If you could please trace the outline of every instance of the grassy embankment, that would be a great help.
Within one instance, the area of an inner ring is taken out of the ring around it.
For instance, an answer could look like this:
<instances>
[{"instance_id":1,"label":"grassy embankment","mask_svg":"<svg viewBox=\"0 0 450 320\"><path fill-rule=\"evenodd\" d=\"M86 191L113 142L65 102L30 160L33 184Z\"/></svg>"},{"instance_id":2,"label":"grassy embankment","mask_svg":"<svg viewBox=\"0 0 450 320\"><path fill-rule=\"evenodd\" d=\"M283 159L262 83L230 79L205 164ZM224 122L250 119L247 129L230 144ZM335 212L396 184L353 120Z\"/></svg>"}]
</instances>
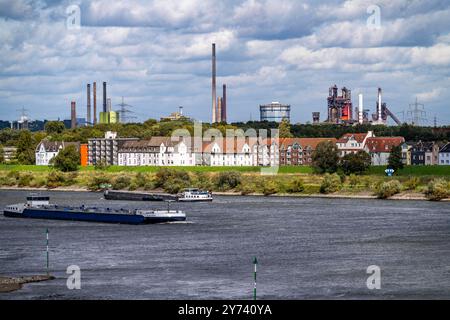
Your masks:
<instances>
[{"instance_id":1,"label":"grassy embankment","mask_svg":"<svg viewBox=\"0 0 450 320\"><path fill-rule=\"evenodd\" d=\"M425 194L430 187L430 183L440 179L438 187L440 198L447 198L450 193L450 168L443 166L420 167L416 166L407 167L399 172L397 176L390 178L384 176L385 167L372 167L366 175L358 176L319 175L314 174L311 167L280 167L278 176L264 176L260 174L261 169L257 167L178 167L166 170L156 167L122 167L112 166L102 170L97 170L93 167L81 168L77 173L62 173L45 166L0 165L0 187L65 188L76 188L94 190L98 190L102 184L108 183L112 185L114 189L127 190L148 190L162 189L168 192L176 192L185 187L197 187L218 192L237 192L243 194L300 194L309 195L314 194L361 195L366 196L377 195L381 198L389 197L398 193ZM387 183L396 179L399 183Z\"/></svg>"}]
</instances>

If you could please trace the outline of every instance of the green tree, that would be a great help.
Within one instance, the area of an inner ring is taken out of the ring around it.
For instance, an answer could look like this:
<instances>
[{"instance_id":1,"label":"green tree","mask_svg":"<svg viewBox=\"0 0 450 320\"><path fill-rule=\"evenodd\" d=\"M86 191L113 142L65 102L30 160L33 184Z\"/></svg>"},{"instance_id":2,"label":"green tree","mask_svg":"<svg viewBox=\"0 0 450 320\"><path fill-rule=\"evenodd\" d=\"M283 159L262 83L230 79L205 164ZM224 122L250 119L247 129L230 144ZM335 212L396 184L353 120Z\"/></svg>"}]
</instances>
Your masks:
<instances>
[{"instance_id":1,"label":"green tree","mask_svg":"<svg viewBox=\"0 0 450 320\"><path fill-rule=\"evenodd\" d=\"M3 164L4 162L4 151L2 146L0 144L0 164Z\"/></svg>"},{"instance_id":2,"label":"green tree","mask_svg":"<svg viewBox=\"0 0 450 320\"><path fill-rule=\"evenodd\" d=\"M20 132L17 144L17 158L19 163L22 164L27 165L34 164L35 162L35 143L31 133L27 130L25 130Z\"/></svg>"},{"instance_id":3,"label":"green tree","mask_svg":"<svg viewBox=\"0 0 450 320\"><path fill-rule=\"evenodd\" d=\"M332 173L336 172L338 168L339 158L339 152L336 144L330 141L326 141L318 144L316 149L312 156L312 160L313 168L316 173Z\"/></svg>"},{"instance_id":4,"label":"green tree","mask_svg":"<svg viewBox=\"0 0 450 320\"><path fill-rule=\"evenodd\" d=\"M396 146L392 148L388 161L388 167L393 169L396 171L397 171L404 168L404 165L402 161L402 150L400 146Z\"/></svg>"},{"instance_id":5,"label":"green tree","mask_svg":"<svg viewBox=\"0 0 450 320\"><path fill-rule=\"evenodd\" d=\"M292 138L293 136L291 132L291 127L289 122L287 119L283 119L280 124L278 128L279 130L279 137L282 138Z\"/></svg>"},{"instance_id":6,"label":"green tree","mask_svg":"<svg viewBox=\"0 0 450 320\"><path fill-rule=\"evenodd\" d=\"M80 155L77 149L74 145L69 145L58 153L52 160L54 167L64 172L68 172L77 171L80 163Z\"/></svg>"},{"instance_id":7,"label":"green tree","mask_svg":"<svg viewBox=\"0 0 450 320\"><path fill-rule=\"evenodd\" d=\"M340 167L346 175L353 174L361 174L365 172L370 168L371 162L371 158L369 154L364 151L360 151L356 154L352 153L348 154L343 157L340 162Z\"/></svg>"},{"instance_id":8,"label":"green tree","mask_svg":"<svg viewBox=\"0 0 450 320\"><path fill-rule=\"evenodd\" d=\"M46 133L50 135L53 134L59 134L64 132L65 131L65 127L63 122L57 121L50 121L45 124L45 129Z\"/></svg>"}]
</instances>

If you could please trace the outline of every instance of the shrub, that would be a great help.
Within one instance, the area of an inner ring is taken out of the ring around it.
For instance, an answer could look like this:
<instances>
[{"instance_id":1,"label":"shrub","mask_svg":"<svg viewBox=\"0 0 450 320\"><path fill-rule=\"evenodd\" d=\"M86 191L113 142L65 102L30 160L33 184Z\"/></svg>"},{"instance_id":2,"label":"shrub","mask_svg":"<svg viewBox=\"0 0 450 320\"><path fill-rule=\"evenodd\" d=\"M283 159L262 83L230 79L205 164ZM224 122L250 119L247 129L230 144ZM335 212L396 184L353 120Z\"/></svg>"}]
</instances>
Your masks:
<instances>
[{"instance_id":1,"label":"shrub","mask_svg":"<svg viewBox=\"0 0 450 320\"><path fill-rule=\"evenodd\" d=\"M433 201L439 201L447 198L450 197L450 185L446 180L442 179L435 179L429 183L427 188L425 192L426 197L430 200Z\"/></svg>"},{"instance_id":2,"label":"shrub","mask_svg":"<svg viewBox=\"0 0 450 320\"><path fill-rule=\"evenodd\" d=\"M147 174L140 172L139 171L135 177L135 183L138 188L145 188L145 187L149 180L149 178Z\"/></svg>"},{"instance_id":3,"label":"shrub","mask_svg":"<svg viewBox=\"0 0 450 320\"><path fill-rule=\"evenodd\" d=\"M110 182L110 180L108 176L104 175L96 175L92 176L88 183L88 189L92 191L96 191L102 189L102 185L111 183Z\"/></svg>"},{"instance_id":4,"label":"shrub","mask_svg":"<svg viewBox=\"0 0 450 320\"><path fill-rule=\"evenodd\" d=\"M117 176L119 177L115 178L112 184L113 191L114 190L121 190L128 189L130 186L131 182L131 178L127 176Z\"/></svg>"},{"instance_id":5,"label":"shrub","mask_svg":"<svg viewBox=\"0 0 450 320\"><path fill-rule=\"evenodd\" d=\"M240 185L241 181L241 174L238 172L221 172L218 177L217 182L217 187L221 190L227 190L234 189Z\"/></svg>"},{"instance_id":6,"label":"shrub","mask_svg":"<svg viewBox=\"0 0 450 320\"><path fill-rule=\"evenodd\" d=\"M193 185L198 188L206 190L212 190L214 187L214 183L213 183L210 175L204 172L196 172L194 178L194 183Z\"/></svg>"},{"instance_id":7,"label":"shrub","mask_svg":"<svg viewBox=\"0 0 450 320\"><path fill-rule=\"evenodd\" d=\"M37 177L36 177L30 182L29 186L35 188L40 188L46 185L46 181L45 178Z\"/></svg>"},{"instance_id":8,"label":"shrub","mask_svg":"<svg viewBox=\"0 0 450 320\"><path fill-rule=\"evenodd\" d=\"M18 186L21 187L29 186L30 185L33 178L33 175L29 173L25 173L21 175L20 176L17 183L18 183Z\"/></svg>"},{"instance_id":9,"label":"shrub","mask_svg":"<svg viewBox=\"0 0 450 320\"><path fill-rule=\"evenodd\" d=\"M171 179L167 181L166 182L163 187L165 191L171 194L175 194L179 193L182 189L186 188L189 186L186 182L186 181L179 179Z\"/></svg>"},{"instance_id":10,"label":"shrub","mask_svg":"<svg viewBox=\"0 0 450 320\"><path fill-rule=\"evenodd\" d=\"M354 188L358 186L359 182L360 182L359 177L354 174L351 174L349 177L349 184L351 188Z\"/></svg>"},{"instance_id":11,"label":"shrub","mask_svg":"<svg viewBox=\"0 0 450 320\"><path fill-rule=\"evenodd\" d=\"M181 171L167 168L163 168L159 170L158 170L155 177L155 186L158 187L162 187L166 190L166 185L171 182L173 183L177 182L179 183L180 182L184 185L189 186L190 182L190 177L188 173L184 171Z\"/></svg>"},{"instance_id":12,"label":"shrub","mask_svg":"<svg viewBox=\"0 0 450 320\"><path fill-rule=\"evenodd\" d=\"M420 179L417 177L411 177L403 184L405 188L405 190L414 190L418 187L420 183Z\"/></svg>"},{"instance_id":13,"label":"shrub","mask_svg":"<svg viewBox=\"0 0 450 320\"><path fill-rule=\"evenodd\" d=\"M257 189L255 184L253 183L243 183L245 184L241 184L240 189L241 195L247 195L255 193Z\"/></svg>"},{"instance_id":14,"label":"shrub","mask_svg":"<svg viewBox=\"0 0 450 320\"><path fill-rule=\"evenodd\" d=\"M143 189L144 187L144 190L148 191L149 190L154 190L156 187L154 181L146 181L148 182L144 185Z\"/></svg>"},{"instance_id":15,"label":"shrub","mask_svg":"<svg viewBox=\"0 0 450 320\"><path fill-rule=\"evenodd\" d=\"M263 194L266 196L272 195L277 193L278 191L278 186L276 182L272 180L268 180L270 181L266 181L263 186Z\"/></svg>"},{"instance_id":16,"label":"shrub","mask_svg":"<svg viewBox=\"0 0 450 320\"><path fill-rule=\"evenodd\" d=\"M333 193L338 191L342 188L341 179L339 175L337 174L325 174L324 178L320 187L320 192L326 194Z\"/></svg>"},{"instance_id":17,"label":"shrub","mask_svg":"<svg viewBox=\"0 0 450 320\"><path fill-rule=\"evenodd\" d=\"M294 178L289 184L287 188L287 192L292 193L299 193L303 192L305 188L303 182L304 181L300 178Z\"/></svg>"},{"instance_id":18,"label":"shrub","mask_svg":"<svg viewBox=\"0 0 450 320\"><path fill-rule=\"evenodd\" d=\"M56 188L64 185L65 181L65 177L64 176L61 172L54 170L53 170L48 173L47 178L46 184L47 188Z\"/></svg>"},{"instance_id":19,"label":"shrub","mask_svg":"<svg viewBox=\"0 0 450 320\"><path fill-rule=\"evenodd\" d=\"M376 194L379 199L386 199L393 196L394 195L400 193L402 189L402 187L401 183L397 180L390 180L392 181L385 182L380 184L377 190Z\"/></svg>"}]
</instances>

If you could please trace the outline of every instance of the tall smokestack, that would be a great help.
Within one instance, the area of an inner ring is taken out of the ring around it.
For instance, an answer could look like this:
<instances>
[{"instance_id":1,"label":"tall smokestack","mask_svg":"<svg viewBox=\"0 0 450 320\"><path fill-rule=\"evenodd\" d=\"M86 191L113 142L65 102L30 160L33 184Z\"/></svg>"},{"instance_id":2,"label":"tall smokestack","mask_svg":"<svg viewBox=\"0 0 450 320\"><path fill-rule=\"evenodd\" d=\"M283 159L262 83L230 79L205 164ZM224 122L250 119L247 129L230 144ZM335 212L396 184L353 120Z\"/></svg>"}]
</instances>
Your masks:
<instances>
[{"instance_id":1,"label":"tall smokestack","mask_svg":"<svg viewBox=\"0 0 450 320\"><path fill-rule=\"evenodd\" d=\"M226 93L227 87L226 89L226 84L223 84L223 88L222 103L222 111L221 118L222 122L227 122L227 98Z\"/></svg>"},{"instance_id":2,"label":"tall smokestack","mask_svg":"<svg viewBox=\"0 0 450 320\"><path fill-rule=\"evenodd\" d=\"M77 128L76 127L76 103L77 102L73 101L71 103L71 129Z\"/></svg>"},{"instance_id":3,"label":"tall smokestack","mask_svg":"<svg viewBox=\"0 0 450 320\"><path fill-rule=\"evenodd\" d=\"M217 121L217 112L216 107L217 109L216 102L216 45L214 42L212 45L212 123L216 123Z\"/></svg>"},{"instance_id":4,"label":"tall smokestack","mask_svg":"<svg viewBox=\"0 0 450 320\"><path fill-rule=\"evenodd\" d=\"M91 125L91 95L90 84L87 84L87 125Z\"/></svg>"},{"instance_id":5,"label":"tall smokestack","mask_svg":"<svg viewBox=\"0 0 450 320\"><path fill-rule=\"evenodd\" d=\"M216 122L221 123L222 121L221 114L222 116L222 99L223 98L219 97L217 99L217 117Z\"/></svg>"},{"instance_id":6,"label":"tall smokestack","mask_svg":"<svg viewBox=\"0 0 450 320\"><path fill-rule=\"evenodd\" d=\"M93 85L93 123L94 125L97 124L97 113L96 96L96 82L94 82Z\"/></svg>"},{"instance_id":7,"label":"tall smokestack","mask_svg":"<svg viewBox=\"0 0 450 320\"><path fill-rule=\"evenodd\" d=\"M377 111L378 115L378 122L381 123L382 121L382 89L380 88L378 88L378 107Z\"/></svg>"},{"instance_id":8,"label":"tall smokestack","mask_svg":"<svg viewBox=\"0 0 450 320\"><path fill-rule=\"evenodd\" d=\"M103 112L107 112L107 97L106 86L106 82L103 82Z\"/></svg>"},{"instance_id":9,"label":"tall smokestack","mask_svg":"<svg viewBox=\"0 0 450 320\"><path fill-rule=\"evenodd\" d=\"M364 112L363 99L363 95L361 92L359 95L359 100L358 117L358 122L359 124L363 124L364 120L363 114Z\"/></svg>"}]
</instances>

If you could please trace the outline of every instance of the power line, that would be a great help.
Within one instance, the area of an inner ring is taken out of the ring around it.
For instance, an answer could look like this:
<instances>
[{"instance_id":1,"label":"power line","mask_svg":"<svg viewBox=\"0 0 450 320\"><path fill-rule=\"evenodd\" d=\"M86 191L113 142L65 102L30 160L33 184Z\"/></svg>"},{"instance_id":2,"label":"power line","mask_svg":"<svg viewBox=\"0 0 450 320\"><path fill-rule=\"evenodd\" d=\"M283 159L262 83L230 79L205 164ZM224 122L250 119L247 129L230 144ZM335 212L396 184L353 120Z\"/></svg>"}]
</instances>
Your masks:
<instances>
[{"instance_id":1,"label":"power line","mask_svg":"<svg viewBox=\"0 0 450 320\"><path fill-rule=\"evenodd\" d=\"M124 102L124 98L122 95L122 103L115 105L120 107L119 114L120 114L119 119L121 123L125 123L132 119L137 119L137 117L136 116L128 115L126 114L134 114L136 113L131 110L127 108L134 108L134 106L127 104Z\"/></svg>"}]
</instances>

